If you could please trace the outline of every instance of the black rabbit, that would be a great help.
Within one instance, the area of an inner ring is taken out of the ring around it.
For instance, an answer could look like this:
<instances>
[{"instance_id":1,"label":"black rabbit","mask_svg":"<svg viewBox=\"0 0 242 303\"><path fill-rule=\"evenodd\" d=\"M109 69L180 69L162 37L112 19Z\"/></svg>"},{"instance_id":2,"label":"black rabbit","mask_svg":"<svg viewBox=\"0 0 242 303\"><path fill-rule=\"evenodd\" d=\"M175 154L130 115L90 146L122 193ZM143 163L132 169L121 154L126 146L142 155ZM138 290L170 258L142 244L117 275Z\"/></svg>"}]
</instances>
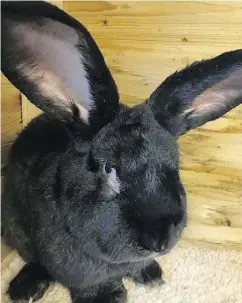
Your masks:
<instances>
[{"instance_id":1,"label":"black rabbit","mask_svg":"<svg viewBox=\"0 0 242 303\"><path fill-rule=\"evenodd\" d=\"M10 242L27 263L10 285L8 292L11 298L17 301L40 298L51 282L58 281L69 289L73 302L126 302L126 292L121 278L128 277L139 283L148 284L162 281L162 271L154 259L157 255L168 253L179 239L186 224L186 201L185 192L179 176L179 156L177 142L178 137L186 132L221 116L242 102L242 49L228 52L210 60L204 60L193 64L167 78L145 102L132 108L120 104L117 88L103 57L92 37L80 23L53 5L40 1L2 1L2 72L32 102L45 112L30 122L13 144L9 157L2 199L2 223Z\"/></svg>"}]
</instances>

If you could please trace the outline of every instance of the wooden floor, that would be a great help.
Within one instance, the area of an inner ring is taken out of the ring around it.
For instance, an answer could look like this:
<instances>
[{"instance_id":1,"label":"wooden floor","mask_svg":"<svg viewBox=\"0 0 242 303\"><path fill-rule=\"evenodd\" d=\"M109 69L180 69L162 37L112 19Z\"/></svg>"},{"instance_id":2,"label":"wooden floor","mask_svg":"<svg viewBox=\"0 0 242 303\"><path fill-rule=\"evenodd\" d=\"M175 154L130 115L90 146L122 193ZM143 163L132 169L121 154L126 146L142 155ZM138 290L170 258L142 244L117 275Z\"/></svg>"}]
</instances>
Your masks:
<instances>
[{"instance_id":1,"label":"wooden floor","mask_svg":"<svg viewBox=\"0 0 242 303\"><path fill-rule=\"evenodd\" d=\"M118 85L122 102L132 106L145 100L158 85L171 73L194 61L214 56L226 51L241 48L242 34L242 6L240 2L225 2L221 1L209 2L142 2L117 1L93 2L62 1L62 8L84 24L96 40L101 49ZM184 236L183 245L189 245L242 250L242 105L235 109L220 119L191 132L180 139L181 163L181 175L188 194L188 205L189 223ZM26 100L22 104L22 110L19 102L18 91L10 89L10 85L3 81L2 116L2 147L4 151L8 150L9 144L19 130L31 120L39 111Z\"/></svg>"}]
</instances>

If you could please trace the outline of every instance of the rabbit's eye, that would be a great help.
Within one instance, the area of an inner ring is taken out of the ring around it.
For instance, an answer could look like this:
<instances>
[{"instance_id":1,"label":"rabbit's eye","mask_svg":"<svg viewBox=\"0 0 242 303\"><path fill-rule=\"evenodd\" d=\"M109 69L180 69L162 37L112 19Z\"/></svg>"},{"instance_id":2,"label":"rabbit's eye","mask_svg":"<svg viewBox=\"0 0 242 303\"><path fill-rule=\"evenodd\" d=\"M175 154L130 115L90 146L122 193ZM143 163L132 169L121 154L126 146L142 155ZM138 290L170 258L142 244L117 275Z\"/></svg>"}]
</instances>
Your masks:
<instances>
[{"instance_id":1,"label":"rabbit's eye","mask_svg":"<svg viewBox=\"0 0 242 303\"><path fill-rule=\"evenodd\" d=\"M104 167L106 173L109 174L111 173L113 168L110 162L107 162Z\"/></svg>"}]
</instances>

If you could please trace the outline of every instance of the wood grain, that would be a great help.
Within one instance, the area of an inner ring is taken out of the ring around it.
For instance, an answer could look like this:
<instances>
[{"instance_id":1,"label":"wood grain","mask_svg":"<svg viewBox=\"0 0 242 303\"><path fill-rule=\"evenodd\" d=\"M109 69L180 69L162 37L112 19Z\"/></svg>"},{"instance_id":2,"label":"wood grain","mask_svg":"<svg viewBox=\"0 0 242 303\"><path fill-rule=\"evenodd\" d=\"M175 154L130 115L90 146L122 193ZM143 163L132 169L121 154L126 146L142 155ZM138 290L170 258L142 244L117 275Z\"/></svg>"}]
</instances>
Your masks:
<instances>
[{"instance_id":1,"label":"wood grain","mask_svg":"<svg viewBox=\"0 0 242 303\"><path fill-rule=\"evenodd\" d=\"M8 80L1 72L1 165L5 165L10 146L16 137L18 133L22 128L21 111L20 97L20 93Z\"/></svg>"},{"instance_id":2,"label":"wood grain","mask_svg":"<svg viewBox=\"0 0 242 303\"><path fill-rule=\"evenodd\" d=\"M122 102L132 106L145 100L158 85L171 73L194 61L214 56L229 50L241 48L242 34L242 6L240 2L151 2L112 1L108 2L89 2L63 1L63 8L87 27L99 45L118 85ZM181 162L181 175L188 194L188 213L189 217L188 226L184 235L183 244L215 248L224 248L242 250L242 112L242 107L240 106L218 120L210 123L180 138Z\"/></svg>"},{"instance_id":3,"label":"wood grain","mask_svg":"<svg viewBox=\"0 0 242 303\"><path fill-rule=\"evenodd\" d=\"M63 8L86 26L97 42L100 47L118 85L122 101L131 105L136 104L148 97L153 90L171 73L187 64L199 59L211 57L225 51L240 48L242 39L241 24L242 11L240 2L209 2L205 3L195 2L165 2L149 1L145 2L119 1L108 2L82 1L63 1Z\"/></svg>"}]
</instances>

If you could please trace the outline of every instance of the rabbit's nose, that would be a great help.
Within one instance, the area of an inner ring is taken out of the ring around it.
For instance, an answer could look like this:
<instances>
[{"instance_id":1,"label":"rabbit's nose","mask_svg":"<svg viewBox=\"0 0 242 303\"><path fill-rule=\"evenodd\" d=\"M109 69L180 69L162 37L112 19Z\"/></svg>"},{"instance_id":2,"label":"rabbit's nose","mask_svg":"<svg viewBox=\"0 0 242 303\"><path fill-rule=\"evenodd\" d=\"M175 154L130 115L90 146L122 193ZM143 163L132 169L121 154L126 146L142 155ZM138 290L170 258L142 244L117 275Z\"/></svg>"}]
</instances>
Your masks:
<instances>
[{"instance_id":1,"label":"rabbit's nose","mask_svg":"<svg viewBox=\"0 0 242 303\"><path fill-rule=\"evenodd\" d=\"M167 240L150 234L147 234L143 235L141 244L147 249L153 252L159 253L165 250L167 246Z\"/></svg>"},{"instance_id":2,"label":"rabbit's nose","mask_svg":"<svg viewBox=\"0 0 242 303\"><path fill-rule=\"evenodd\" d=\"M165 250L167 246L167 240L165 239L162 241L161 241L158 239L153 239L153 242L151 248L150 246L150 250L154 251L155 252L159 253Z\"/></svg>"},{"instance_id":3,"label":"rabbit's nose","mask_svg":"<svg viewBox=\"0 0 242 303\"><path fill-rule=\"evenodd\" d=\"M168 228L168 229L165 233L161 231L157 231L156 233L143 233L141 242L144 247L152 252L161 253L165 252L172 245L173 241L172 239L175 238L176 229L174 224L171 224Z\"/></svg>"}]
</instances>

